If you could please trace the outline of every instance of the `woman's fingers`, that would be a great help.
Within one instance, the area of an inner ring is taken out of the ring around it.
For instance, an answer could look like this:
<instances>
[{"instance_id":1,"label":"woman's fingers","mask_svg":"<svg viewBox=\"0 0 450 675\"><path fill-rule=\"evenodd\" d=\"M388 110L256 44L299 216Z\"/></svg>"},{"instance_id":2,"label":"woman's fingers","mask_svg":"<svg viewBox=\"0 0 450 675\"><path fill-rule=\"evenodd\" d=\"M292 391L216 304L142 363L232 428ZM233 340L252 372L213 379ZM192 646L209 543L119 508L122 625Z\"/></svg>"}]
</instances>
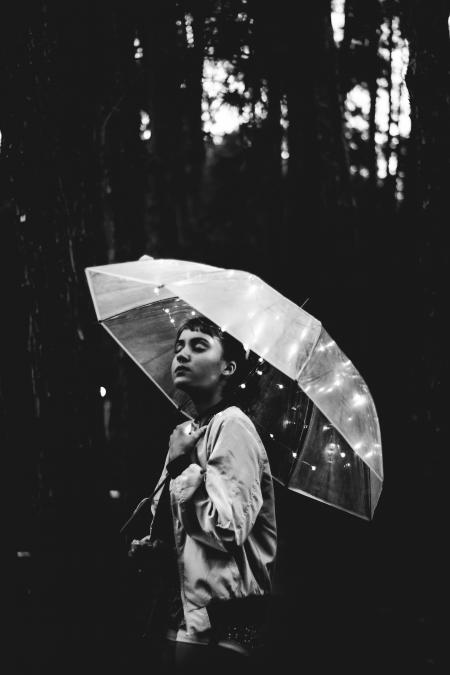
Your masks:
<instances>
[{"instance_id":1,"label":"woman's fingers","mask_svg":"<svg viewBox=\"0 0 450 675\"><path fill-rule=\"evenodd\" d=\"M194 439L196 441L204 434L207 428L207 425L201 427L197 430L191 433L191 435Z\"/></svg>"}]
</instances>

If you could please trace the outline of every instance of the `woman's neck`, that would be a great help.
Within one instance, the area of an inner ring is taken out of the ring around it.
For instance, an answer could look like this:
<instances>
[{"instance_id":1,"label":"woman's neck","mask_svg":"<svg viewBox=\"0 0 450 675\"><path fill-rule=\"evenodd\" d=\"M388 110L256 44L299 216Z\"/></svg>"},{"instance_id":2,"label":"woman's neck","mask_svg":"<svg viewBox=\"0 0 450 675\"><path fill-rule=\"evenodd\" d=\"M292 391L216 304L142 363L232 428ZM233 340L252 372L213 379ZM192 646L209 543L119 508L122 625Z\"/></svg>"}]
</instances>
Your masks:
<instances>
[{"instance_id":1,"label":"woman's neck","mask_svg":"<svg viewBox=\"0 0 450 675\"><path fill-rule=\"evenodd\" d=\"M197 411L197 416L201 422L201 420L210 409L218 405L223 401L224 397L222 392L215 391L211 396L207 396L203 398L199 399L193 399L193 402Z\"/></svg>"}]
</instances>

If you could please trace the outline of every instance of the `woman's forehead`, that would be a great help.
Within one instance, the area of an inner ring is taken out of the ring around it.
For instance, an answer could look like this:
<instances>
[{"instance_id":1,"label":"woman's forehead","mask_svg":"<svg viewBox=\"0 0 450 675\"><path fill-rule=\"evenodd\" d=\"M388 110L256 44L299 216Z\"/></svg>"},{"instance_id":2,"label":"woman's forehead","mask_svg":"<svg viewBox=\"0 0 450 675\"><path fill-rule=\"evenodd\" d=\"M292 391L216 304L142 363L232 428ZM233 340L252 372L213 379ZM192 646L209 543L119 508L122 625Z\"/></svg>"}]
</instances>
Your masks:
<instances>
[{"instance_id":1,"label":"woman's forehead","mask_svg":"<svg viewBox=\"0 0 450 675\"><path fill-rule=\"evenodd\" d=\"M197 339L201 338L212 344L215 341L219 341L218 337L211 335L200 330L194 330L187 328L181 331L177 338L177 342L181 340L190 342L190 340Z\"/></svg>"}]
</instances>

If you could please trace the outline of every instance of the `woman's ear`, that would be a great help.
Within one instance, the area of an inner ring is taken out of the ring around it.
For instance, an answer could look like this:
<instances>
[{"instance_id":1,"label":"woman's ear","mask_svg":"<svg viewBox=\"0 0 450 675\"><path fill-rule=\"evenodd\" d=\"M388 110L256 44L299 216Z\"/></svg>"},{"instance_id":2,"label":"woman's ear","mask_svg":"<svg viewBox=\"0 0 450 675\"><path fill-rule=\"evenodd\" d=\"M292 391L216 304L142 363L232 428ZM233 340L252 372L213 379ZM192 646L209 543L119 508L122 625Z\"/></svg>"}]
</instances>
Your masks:
<instances>
[{"instance_id":1,"label":"woman's ear","mask_svg":"<svg viewBox=\"0 0 450 675\"><path fill-rule=\"evenodd\" d=\"M236 372L237 364L235 361L231 360L227 361L223 370L223 374L227 377L230 377Z\"/></svg>"}]
</instances>

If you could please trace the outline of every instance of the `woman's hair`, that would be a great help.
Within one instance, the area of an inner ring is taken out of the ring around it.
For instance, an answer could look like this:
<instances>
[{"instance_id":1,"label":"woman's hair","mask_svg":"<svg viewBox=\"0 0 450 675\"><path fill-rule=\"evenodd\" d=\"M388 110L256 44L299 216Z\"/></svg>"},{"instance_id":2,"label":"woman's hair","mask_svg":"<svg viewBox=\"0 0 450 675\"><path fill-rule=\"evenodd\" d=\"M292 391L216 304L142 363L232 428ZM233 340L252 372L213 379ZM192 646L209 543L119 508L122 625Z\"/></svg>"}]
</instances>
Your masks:
<instances>
[{"instance_id":1,"label":"woman's hair","mask_svg":"<svg viewBox=\"0 0 450 675\"><path fill-rule=\"evenodd\" d=\"M246 387L240 389L239 385L243 383L247 376L249 371L249 361L245 350L241 342L233 337L207 318L202 316L198 316L185 321L178 329L175 342L184 330L200 331L218 339L222 346L223 352L223 356L226 361L234 361L236 364L236 370L229 379L223 393L226 398L232 398L234 403L235 402L242 407L248 407L248 395L244 394Z\"/></svg>"}]
</instances>

